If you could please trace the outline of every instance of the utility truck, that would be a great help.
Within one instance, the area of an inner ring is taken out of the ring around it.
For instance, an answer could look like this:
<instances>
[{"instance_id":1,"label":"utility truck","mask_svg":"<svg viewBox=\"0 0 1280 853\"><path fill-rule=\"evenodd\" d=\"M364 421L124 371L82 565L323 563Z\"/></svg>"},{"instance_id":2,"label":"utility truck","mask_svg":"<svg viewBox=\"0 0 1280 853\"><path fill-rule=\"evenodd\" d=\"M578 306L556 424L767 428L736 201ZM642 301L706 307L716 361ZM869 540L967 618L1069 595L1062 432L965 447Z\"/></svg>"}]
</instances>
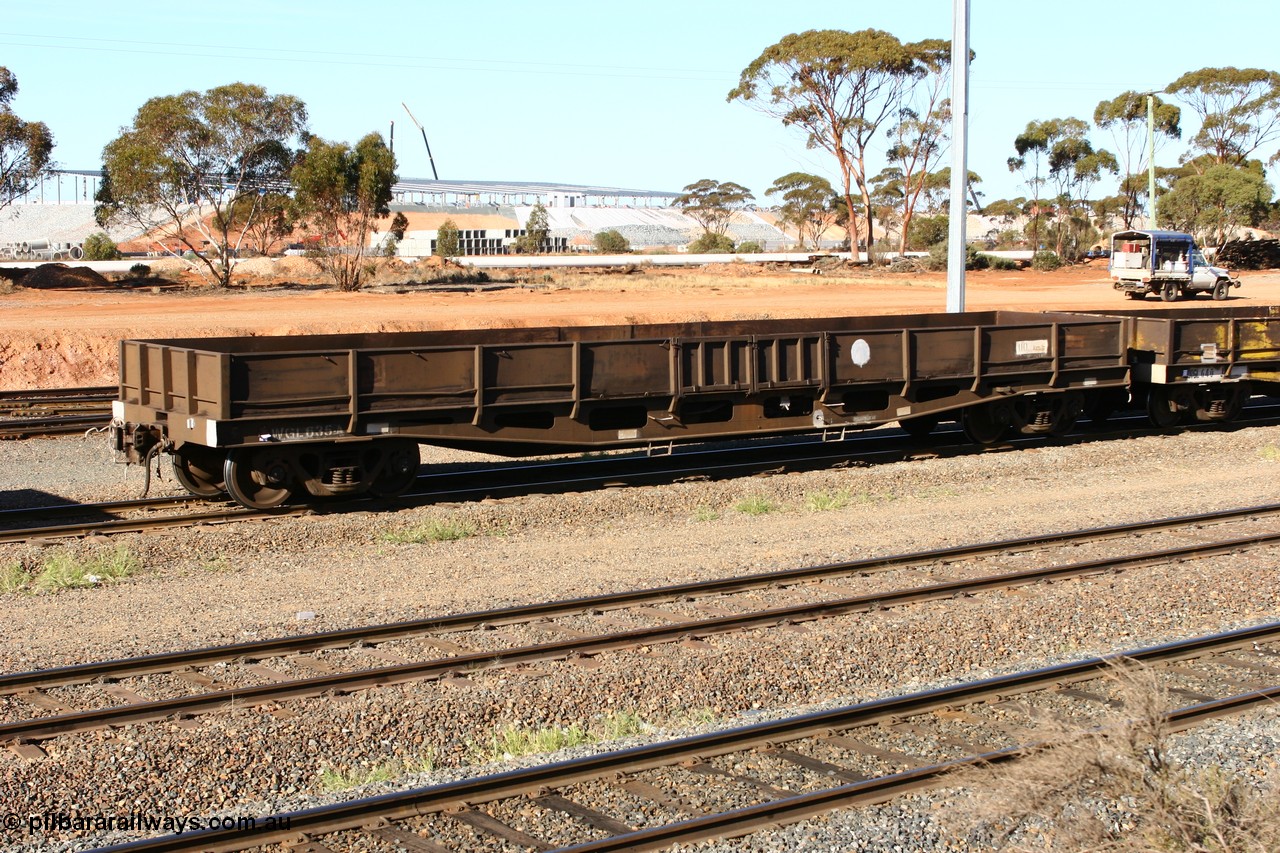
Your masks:
<instances>
[{"instance_id":1,"label":"utility truck","mask_svg":"<svg viewBox=\"0 0 1280 853\"><path fill-rule=\"evenodd\" d=\"M1227 269L1210 265L1190 234L1163 230L1127 230L1113 234L1109 269L1114 288L1126 293L1132 299L1144 299L1148 293L1159 295L1163 301L1172 302L1180 297L1203 293L1210 294L1214 300L1226 300L1231 287L1239 287L1242 282L1231 277Z\"/></svg>"}]
</instances>

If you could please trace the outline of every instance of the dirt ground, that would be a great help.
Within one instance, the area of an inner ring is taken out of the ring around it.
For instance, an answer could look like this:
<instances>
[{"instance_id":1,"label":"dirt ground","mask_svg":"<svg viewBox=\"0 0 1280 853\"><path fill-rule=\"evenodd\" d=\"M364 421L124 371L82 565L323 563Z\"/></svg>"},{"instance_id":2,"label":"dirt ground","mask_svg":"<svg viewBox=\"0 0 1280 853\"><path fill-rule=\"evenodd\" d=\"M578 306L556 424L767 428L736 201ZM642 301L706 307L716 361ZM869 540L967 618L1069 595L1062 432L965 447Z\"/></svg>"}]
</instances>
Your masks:
<instances>
[{"instance_id":1,"label":"dirt ground","mask_svg":"<svg viewBox=\"0 0 1280 853\"><path fill-rule=\"evenodd\" d=\"M118 339L386 331L831 316L940 312L946 309L946 273L895 274L861 269L805 274L729 264L700 270L649 269L627 274L562 271L497 271L486 284L378 285L360 292L342 293L306 275L303 259L286 259L287 264L249 264L230 290L139 282L111 284L81 268L5 286L0 294L0 390L115 384ZM1193 311L1214 304L1238 306L1280 305L1280 271L1244 272L1228 303L1213 303L1204 297L1168 304L1152 300L1135 303L1112 289L1104 261L1054 271L978 271L967 274L965 307L969 310L1013 309L1101 311L1142 306Z\"/></svg>"}]
</instances>

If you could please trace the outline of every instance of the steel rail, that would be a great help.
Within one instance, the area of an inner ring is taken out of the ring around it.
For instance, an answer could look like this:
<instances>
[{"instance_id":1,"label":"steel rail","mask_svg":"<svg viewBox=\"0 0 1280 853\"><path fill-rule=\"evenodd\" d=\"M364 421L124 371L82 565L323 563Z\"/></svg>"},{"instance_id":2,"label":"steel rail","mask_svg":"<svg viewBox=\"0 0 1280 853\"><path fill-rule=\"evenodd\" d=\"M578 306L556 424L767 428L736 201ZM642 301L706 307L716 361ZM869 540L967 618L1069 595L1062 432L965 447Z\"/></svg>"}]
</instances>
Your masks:
<instances>
[{"instance_id":1,"label":"steel rail","mask_svg":"<svg viewBox=\"0 0 1280 853\"><path fill-rule=\"evenodd\" d=\"M1139 435L1165 435L1183 428L1163 429L1150 428L1055 438L1020 436L990 447L973 446L959 431L933 437L925 446L915 442L903 446L901 436L864 435L828 442L814 440L783 444L784 454L765 448L722 448L664 456L621 456L604 459L556 461L458 474L425 474L418 479L429 488L392 499L360 497L339 503L299 503L263 511L232 508L222 520L249 520L323 512L366 511L371 505L392 502L404 505L499 498L533 493L596 489L616 485L666 484L687 476L709 479L810 470L855 462L871 464L950 455L964 455L1015 450L1027 446L1076 444ZM138 532L159 527L182 527L181 516L157 521L111 519L0 530L0 544L28 541ZM136 506L140 500L162 504L201 500L188 495L93 504L63 504L47 507L0 510L0 523L27 515L46 519L55 519ZM1188 429L1213 430L1244 428L1240 425L1203 424ZM882 448L848 448L851 441L888 445ZM216 520L199 513L188 516L192 525ZM706 460L719 454L734 461L708 464ZM447 489L430 489L431 481L451 483ZM529 472L552 474L530 481ZM458 485L458 480L470 477L472 482Z\"/></svg>"},{"instance_id":2,"label":"steel rail","mask_svg":"<svg viewBox=\"0 0 1280 853\"><path fill-rule=\"evenodd\" d=\"M111 416L110 402L115 398L117 389L113 387L92 387L19 391L0 391L0 439L17 439L39 435L60 435L107 425Z\"/></svg>"},{"instance_id":3,"label":"steel rail","mask_svg":"<svg viewBox=\"0 0 1280 853\"><path fill-rule=\"evenodd\" d=\"M212 711L234 703L253 704L340 693L412 681L428 680L494 668L589 656L617 650L834 617L1034 583L1124 570L1141 566L1216 555L1280 542L1280 531L1213 543L1203 543L1131 555L874 593L821 602L807 603L738 614L488 651L206 692L167 699L139 702L0 723L0 742L34 740L94 727L151 721ZM34 686L27 678L40 678L41 672L12 675L8 684L0 683L6 692Z\"/></svg>"},{"instance_id":4,"label":"steel rail","mask_svg":"<svg viewBox=\"0 0 1280 853\"><path fill-rule=\"evenodd\" d=\"M109 402L115 399L118 393L118 386L96 386L18 390L14 389L0 390L0 409L9 404L25 406L83 401L96 403Z\"/></svg>"},{"instance_id":5,"label":"steel rail","mask_svg":"<svg viewBox=\"0 0 1280 853\"><path fill-rule=\"evenodd\" d=\"M46 539L59 539L83 537L93 534L118 534L172 528L191 527L202 524L252 520L272 517L271 513L255 511L237 507L186 514L138 519L115 519L0 531L0 544ZM294 514L303 514L314 511L301 506Z\"/></svg>"},{"instance_id":6,"label":"steel rail","mask_svg":"<svg viewBox=\"0 0 1280 853\"><path fill-rule=\"evenodd\" d=\"M361 643L374 644L432 633L458 632L496 625L509 625L568 615L727 594L792 585L832 577L886 571L939 562L947 562L1085 541L1098 541L1184 527L1203 526L1280 513L1280 503L1024 537L760 573L466 613L284 637L0 675L0 695L30 689L74 685L96 680L153 674L233 660L252 661L287 654L346 647Z\"/></svg>"},{"instance_id":7,"label":"steel rail","mask_svg":"<svg viewBox=\"0 0 1280 853\"><path fill-rule=\"evenodd\" d=\"M720 838L740 837L764 828L795 822L842 808L883 803L908 793L936 787L946 782L946 777L960 770L981 766L995 766L1052 747L1048 742L1036 742L979 754L822 790L766 802L722 813L700 817L614 836L596 841L556 848L554 853L602 853L664 849L671 845ZM1181 708L1167 713L1163 718L1173 731L1184 730L1214 719L1236 715L1280 700L1280 685Z\"/></svg>"},{"instance_id":8,"label":"steel rail","mask_svg":"<svg viewBox=\"0 0 1280 853\"><path fill-rule=\"evenodd\" d=\"M419 476L417 490L395 499L360 497L339 503L298 503L266 511L232 510L225 520L245 520L323 512L361 511L390 500L403 504L469 501L545 492L595 489L615 485L663 484L688 476L708 479L810 470L854 462L873 464L913 459L1007 451L1050 444L1060 446L1185 431L1226 430L1280 423L1279 416L1249 423L1208 423L1169 428L1146 428L1074 433L1065 437L1017 436L987 448L971 444L958 429L933 435L923 444L914 439L904 445L901 434L881 435L869 431L832 442L815 437L764 447L716 447L660 456L621 455L604 459L560 460L462 473L430 473ZM111 519L49 525L48 520L137 508L148 502L153 507L202 500L189 495L87 504L61 504L40 508L15 508L0 510L0 525L29 515L45 522L31 527L0 530L0 544L28 541L138 532L160 526L181 527L181 522L172 518L160 521ZM202 514L190 515L192 525L212 520ZM733 461L708 464L706 460L720 456ZM432 482L449 483L448 488L432 488ZM849 448L850 442L872 446ZM473 482L457 485L462 478L471 478ZM530 472L552 475L530 478Z\"/></svg>"},{"instance_id":9,"label":"steel rail","mask_svg":"<svg viewBox=\"0 0 1280 853\"><path fill-rule=\"evenodd\" d=\"M195 850L234 851L286 840L294 841L370 825L373 821L406 819L598 780L604 777L638 772L690 760L699 761L764 745L787 742L884 722L895 721L992 697L1003 697L1095 678L1108 667L1127 661L1145 664L1171 662L1280 640L1280 622L1072 662L926 691L628 749L433 786L271 816L258 821L254 829L219 829L126 842L102 850L166 853ZM1267 702L1272 691L1257 691L1222 701L1241 708L1250 695ZM1179 723L1187 726L1199 711L1193 707ZM564 849L582 851L596 849L586 844ZM713 826L710 835L725 833L724 826ZM1220 701L1212 704L1219 715L1226 712ZM1000 753L989 753L974 759L992 760ZM625 845L597 849L647 849ZM870 789L877 780L841 788L865 785ZM887 791L871 795L889 797ZM632 834L628 845L639 840ZM808 796L820 798L825 791Z\"/></svg>"},{"instance_id":10,"label":"steel rail","mask_svg":"<svg viewBox=\"0 0 1280 853\"><path fill-rule=\"evenodd\" d=\"M57 415L44 418L0 419L0 439L11 440L20 440L33 437L75 434L90 429L107 426L110 420L109 412L89 415Z\"/></svg>"},{"instance_id":11,"label":"steel rail","mask_svg":"<svg viewBox=\"0 0 1280 853\"><path fill-rule=\"evenodd\" d=\"M780 443L763 440L762 446L709 446L702 444L674 455L646 456L634 452L600 459L559 459L473 470L424 473L418 477L415 490L394 500L400 503L420 501L459 501L527 494L537 489L561 490L597 488L617 482L663 482L685 475L723 471L725 476L774 470L781 464L819 464L852 458L893 459L903 458L901 449L882 450L879 445L901 443L901 434L886 435L867 432L840 442L821 442L814 437ZM61 524L48 523L61 519L139 509L149 509L208 500L186 495L83 504L66 503L41 507L0 509L0 525L15 525L30 517L42 522L29 528L0 531L0 543L22 541L30 537L61 538L145 530L146 521L113 520ZM362 509L381 500L365 496L340 503L298 503L264 511L242 510L243 517L285 516L308 512ZM957 429L950 438L940 437L940 445L964 443ZM885 456L867 457L864 444L873 445L873 454L889 453ZM724 457L733 461L707 463ZM923 452L936 453L937 446Z\"/></svg>"}]
</instances>

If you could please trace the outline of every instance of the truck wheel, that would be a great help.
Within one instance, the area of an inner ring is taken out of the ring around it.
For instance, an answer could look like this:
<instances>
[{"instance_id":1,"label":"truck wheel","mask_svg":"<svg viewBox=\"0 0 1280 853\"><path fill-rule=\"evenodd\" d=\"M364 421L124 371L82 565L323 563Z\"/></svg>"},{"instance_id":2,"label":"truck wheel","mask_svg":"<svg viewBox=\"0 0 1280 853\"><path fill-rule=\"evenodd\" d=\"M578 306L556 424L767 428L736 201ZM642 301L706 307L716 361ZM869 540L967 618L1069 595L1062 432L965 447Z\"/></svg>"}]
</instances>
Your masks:
<instances>
[{"instance_id":1,"label":"truck wheel","mask_svg":"<svg viewBox=\"0 0 1280 853\"><path fill-rule=\"evenodd\" d=\"M1212 299L1216 301L1223 301L1227 299L1231 283L1227 280L1219 280L1215 285L1212 294Z\"/></svg>"},{"instance_id":2,"label":"truck wheel","mask_svg":"<svg viewBox=\"0 0 1280 853\"><path fill-rule=\"evenodd\" d=\"M1178 296L1178 287L1176 282L1169 281L1164 284L1160 292L1161 300L1167 302L1172 302L1177 300Z\"/></svg>"}]
</instances>

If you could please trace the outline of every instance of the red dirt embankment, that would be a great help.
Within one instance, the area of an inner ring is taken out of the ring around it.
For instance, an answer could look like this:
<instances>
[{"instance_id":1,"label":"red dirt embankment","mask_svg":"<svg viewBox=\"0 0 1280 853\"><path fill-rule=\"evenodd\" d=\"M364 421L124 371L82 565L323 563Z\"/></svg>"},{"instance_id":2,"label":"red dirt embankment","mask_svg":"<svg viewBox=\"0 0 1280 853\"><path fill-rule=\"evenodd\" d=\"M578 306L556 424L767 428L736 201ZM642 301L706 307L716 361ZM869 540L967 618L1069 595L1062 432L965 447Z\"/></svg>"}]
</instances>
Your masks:
<instances>
[{"instance_id":1,"label":"red dirt embankment","mask_svg":"<svg viewBox=\"0 0 1280 853\"><path fill-rule=\"evenodd\" d=\"M0 297L0 388L13 389L112 384L116 381L117 342L122 338L202 337L232 335L296 335L318 333L683 321L717 319L941 312L947 307L945 274L896 275L860 271L836 277L781 273L736 275L728 264L725 269L602 276L557 274L555 284L453 292L413 288L346 293L325 289L262 285L258 278L248 290L122 288L78 285L65 289L14 287ZM981 271L967 276L966 307L970 310L1103 310L1138 306L1170 307L1159 302L1133 303L1112 289L1103 266L1078 266L1051 273ZM1244 284L1227 303L1211 303L1204 298L1172 304L1186 311L1212 304L1243 305L1280 304L1280 272L1244 273ZM542 282L540 272L528 277Z\"/></svg>"}]
</instances>

